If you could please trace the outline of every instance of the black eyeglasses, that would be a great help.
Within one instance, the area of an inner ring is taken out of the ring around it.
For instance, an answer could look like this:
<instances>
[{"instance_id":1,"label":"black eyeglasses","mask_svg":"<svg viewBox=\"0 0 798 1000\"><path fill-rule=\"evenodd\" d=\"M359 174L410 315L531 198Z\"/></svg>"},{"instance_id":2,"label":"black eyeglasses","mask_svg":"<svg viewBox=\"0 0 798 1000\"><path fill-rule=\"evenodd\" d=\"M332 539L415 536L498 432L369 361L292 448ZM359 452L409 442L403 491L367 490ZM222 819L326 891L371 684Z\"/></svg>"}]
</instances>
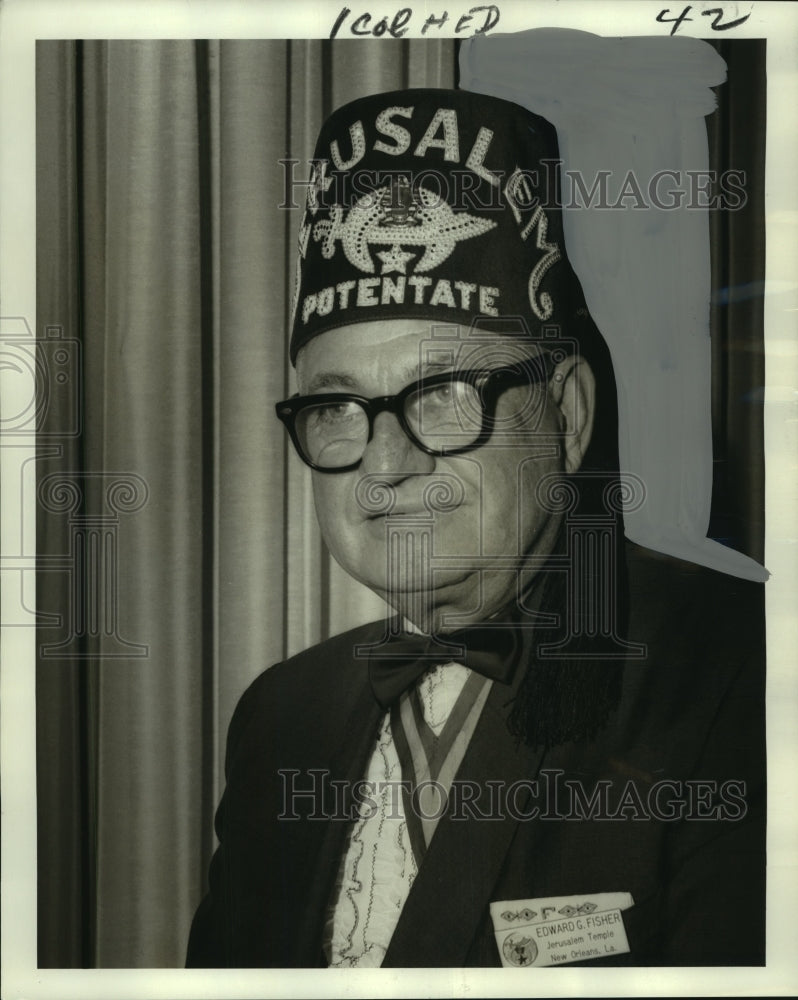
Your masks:
<instances>
[{"instance_id":1,"label":"black eyeglasses","mask_svg":"<svg viewBox=\"0 0 798 1000\"><path fill-rule=\"evenodd\" d=\"M382 411L393 412L405 434L422 452L437 456L462 454L480 446L489 439L497 425L495 413L497 400L505 389L515 386L532 386L549 380L554 366L548 353L541 354L505 367L456 371L422 378L393 395L368 398L348 393L326 393L294 397L276 404L276 414L285 425L300 458L314 470L332 473L350 471L358 466L372 437L375 418Z\"/></svg>"}]
</instances>

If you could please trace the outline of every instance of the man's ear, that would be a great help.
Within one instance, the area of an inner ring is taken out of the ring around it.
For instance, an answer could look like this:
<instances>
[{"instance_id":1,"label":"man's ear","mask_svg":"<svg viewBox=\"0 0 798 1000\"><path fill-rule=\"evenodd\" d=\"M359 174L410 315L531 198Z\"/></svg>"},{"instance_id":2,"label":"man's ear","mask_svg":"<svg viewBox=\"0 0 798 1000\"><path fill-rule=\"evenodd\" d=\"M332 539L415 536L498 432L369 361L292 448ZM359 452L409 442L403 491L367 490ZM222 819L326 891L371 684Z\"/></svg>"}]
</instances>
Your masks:
<instances>
[{"instance_id":1,"label":"man's ear","mask_svg":"<svg viewBox=\"0 0 798 1000\"><path fill-rule=\"evenodd\" d=\"M563 435L565 470L570 473L578 471L591 438L594 418L596 394L595 379L591 368L586 360L576 355L569 355L556 366L549 384L549 392L555 407L559 410Z\"/></svg>"}]
</instances>

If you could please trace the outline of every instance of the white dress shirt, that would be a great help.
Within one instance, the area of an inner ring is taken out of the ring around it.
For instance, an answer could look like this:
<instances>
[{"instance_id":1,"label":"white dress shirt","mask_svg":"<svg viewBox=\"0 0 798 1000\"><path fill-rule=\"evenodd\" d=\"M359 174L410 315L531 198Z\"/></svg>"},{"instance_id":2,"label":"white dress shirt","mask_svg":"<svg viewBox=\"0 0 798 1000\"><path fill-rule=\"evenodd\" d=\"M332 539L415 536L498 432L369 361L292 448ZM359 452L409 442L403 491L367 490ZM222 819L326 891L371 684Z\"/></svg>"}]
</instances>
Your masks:
<instances>
[{"instance_id":1,"label":"white dress shirt","mask_svg":"<svg viewBox=\"0 0 798 1000\"><path fill-rule=\"evenodd\" d=\"M417 868L408 833L399 783L403 778L387 712L382 724L375 749L368 764L365 780L373 784L376 807L365 802L351 831L341 864L326 927L325 950L329 964L334 967L380 967L417 872ZM436 735L440 734L471 672L462 664L448 663L430 668L417 684L426 722Z\"/></svg>"}]
</instances>

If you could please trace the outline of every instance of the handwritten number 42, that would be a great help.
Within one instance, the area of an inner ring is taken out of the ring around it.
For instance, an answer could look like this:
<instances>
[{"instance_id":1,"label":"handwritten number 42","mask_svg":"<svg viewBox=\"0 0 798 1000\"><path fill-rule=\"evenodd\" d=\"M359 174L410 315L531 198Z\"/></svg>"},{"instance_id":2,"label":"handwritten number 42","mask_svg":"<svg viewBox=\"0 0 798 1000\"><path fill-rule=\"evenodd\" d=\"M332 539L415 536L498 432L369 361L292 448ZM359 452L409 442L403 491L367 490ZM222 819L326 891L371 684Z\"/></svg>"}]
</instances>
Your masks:
<instances>
[{"instance_id":1,"label":"handwritten number 42","mask_svg":"<svg viewBox=\"0 0 798 1000\"><path fill-rule=\"evenodd\" d=\"M715 31L724 31L736 27L743 23L750 17L750 13L741 18L725 23L721 23L725 13L721 7L701 11L702 16L715 15L710 28ZM658 23L674 23L669 35L673 36L684 21L691 21L695 19L687 16L693 7L687 5L677 18L664 16L670 13L670 9L664 9L655 17Z\"/></svg>"}]
</instances>

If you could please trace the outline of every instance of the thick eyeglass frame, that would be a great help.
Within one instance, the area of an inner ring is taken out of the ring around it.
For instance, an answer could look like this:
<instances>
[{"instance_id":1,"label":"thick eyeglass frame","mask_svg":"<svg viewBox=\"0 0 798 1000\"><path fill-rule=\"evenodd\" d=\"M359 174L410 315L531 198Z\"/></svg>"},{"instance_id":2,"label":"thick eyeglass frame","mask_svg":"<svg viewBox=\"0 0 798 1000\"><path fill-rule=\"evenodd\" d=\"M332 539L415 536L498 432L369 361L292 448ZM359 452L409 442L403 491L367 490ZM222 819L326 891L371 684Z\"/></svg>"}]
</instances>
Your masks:
<instances>
[{"instance_id":1,"label":"thick eyeglass frame","mask_svg":"<svg viewBox=\"0 0 798 1000\"><path fill-rule=\"evenodd\" d=\"M369 398L354 394L341 392L323 393L302 396L298 394L275 405L276 415L284 424L300 458L313 470L330 474L344 473L356 469L362 461L363 455L356 462L337 467L318 466L304 453L296 427L296 418L303 409L317 405L353 402L361 406L368 418L368 434L364 446L364 452L373 436L374 421L379 413L386 411L394 414L402 430L414 445L424 453L435 456L456 455L466 453L483 445L491 436L498 398L505 389L520 385L532 385L549 381L553 373L554 364L548 351L534 357L520 361L512 365L490 369L470 369L453 371L421 378L407 385L396 394ZM462 382L477 388L482 408L482 425L476 439L462 446L433 447L418 439L405 418L404 408L406 400L415 393L448 384L455 381Z\"/></svg>"}]
</instances>

